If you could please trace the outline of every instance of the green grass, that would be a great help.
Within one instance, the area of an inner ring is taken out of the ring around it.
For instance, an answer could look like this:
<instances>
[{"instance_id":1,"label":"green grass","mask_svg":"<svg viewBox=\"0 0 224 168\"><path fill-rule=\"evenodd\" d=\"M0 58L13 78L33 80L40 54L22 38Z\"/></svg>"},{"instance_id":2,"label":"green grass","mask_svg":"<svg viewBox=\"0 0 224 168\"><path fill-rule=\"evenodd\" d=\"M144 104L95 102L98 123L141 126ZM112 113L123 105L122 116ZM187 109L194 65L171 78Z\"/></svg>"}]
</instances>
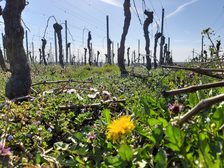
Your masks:
<instances>
[{"instance_id":1,"label":"green grass","mask_svg":"<svg viewBox=\"0 0 224 168\"><path fill-rule=\"evenodd\" d=\"M223 167L224 156L223 151L224 138L218 128L223 124L224 120L223 112L224 108L224 104L219 104L205 110L190 121L181 127L175 127L170 124L172 119L185 113L202 99L214 95L221 93L223 89L217 89L202 91L195 93L166 98L162 98L161 91L166 90L189 86L195 84L205 83L212 80L209 78L197 76L195 73L191 79L188 72L182 71L175 72L164 71L160 69L152 71L150 77L146 80L130 76L126 78L120 78L119 68L116 66L93 67L87 66L69 66L64 69L57 65L46 66L38 65L38 70L32 67L32 77L33 83L50 80L51 81L72 79L79 81L92 81L92 83L83 83L79 82L38 85L32 88L39 93L30 93L35 98L30 101L17 104L10 102L5 103L0 112L0 141L6 141L6 146L11 148L12 154L9 158L11 167L19 166L24 167L30 165L54 167L123 167L188 167ZM135 128L130 134L120 138L118 142L113 142L106 137L107 128L108 124L122 115L131 115ZM104 103L103 91L108 91L115 100L121 100L125 99L125 103ZM168 104L177 102L183 106L183 110L178 113L171 112L168 108ZM0 94L4 96L4 89L6 80L9 74L1 72L1 77ZM147 71L143 68L134 68L136 74L147 75ZM65 110L61 110L60 106L76 105L76 109ZM69 94L62 91L75 89L77 93ZM97 103L102 105L93 108L85 106ZM95 94L99 92L98 96L93 99L88 96Z\"/></svg>"}]
</instances>

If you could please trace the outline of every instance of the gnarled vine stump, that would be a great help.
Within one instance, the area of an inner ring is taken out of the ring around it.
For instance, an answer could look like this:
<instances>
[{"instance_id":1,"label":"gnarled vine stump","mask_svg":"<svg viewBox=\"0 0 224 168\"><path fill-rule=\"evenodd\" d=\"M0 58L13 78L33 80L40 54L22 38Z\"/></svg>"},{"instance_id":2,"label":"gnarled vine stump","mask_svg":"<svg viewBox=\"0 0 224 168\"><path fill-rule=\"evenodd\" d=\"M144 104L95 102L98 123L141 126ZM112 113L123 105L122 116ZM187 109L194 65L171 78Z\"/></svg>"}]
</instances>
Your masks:
<instances>
[{"instance_id":1,"label":"gnarled vine stump","mask_svg":"<svg viewBox=\"0 0 224 168\"><path fill-rule=\"evenodd\" d=\"M158 32L155 34L154 48L154 55L153 53L154 57L154 67L156 70L157 66L157 50L158 40L162 35L162 33Z\"/></svg>"},{"instance_id":2,"label":"gnarled vine stump","mask_svg":"<svg viewBox=\"0 0 224 168\"><path fill-rule=\"evenodd\" d=\"M6 4L4 9L3 12L3 17L5 25L5 38L6 42L5 43L7 56L9 60L11 72L12 72L11 76L7 82L6 85L6 96L10 99L11 99L28 95L30 91L31 84L32 84L30 72L30 68L28 62L23 44L24 32L24 30L21 24L21 14L24 9L26 5L26 0L6 0Z\"/></svg>"},{"instance_id":3,"label":"gnarled vine stump","mask_svg":"<svg viewBox=\"0 0 224 168\"><path fill-rule=\"evenodd\" d=\"M147 59L146 67L148 70L148 72L151 68L151 64L150 51L149 46L150 48L150 41L148 28L149 26L153 21L153 12L152 12L145 10L144 13L147 17L145 21L143 26L144 34L146 42L145 50L146 52L146 61Z\"/></svg>"},{"instance_id":4,"label":"gnarled vine stump","mask_svg":"<svg viewBox=\"0 0 224 168\"><path fill-rule=\"evenodd\" d=\"M128 33L129 28L131 20L131 15L130 4L130 0L125 0L123 5L124 9L124 14L125 18L124 21L123 32L121 36L120 46L118 50L118 65L120 69L121 75L122 76L127 76L128 74L128 73L125 67L125 62L124 58L125 50L125 43L126 37Z\"/></svg>"},{"instance_id":5,"label":"gnarled vine stump","mask_svg":"<svg viewBox=\"0 0 224 168\"><path fill-rule=\"evenodd\" d=\"M62 40L62 36L61 32L63 28L60 24L56 23L53 25L53 27L56 33L58 39L59 53L59 64L60 64L63 69L64 67L64 60L63 51Z\"/></svg>"}]
</instances>

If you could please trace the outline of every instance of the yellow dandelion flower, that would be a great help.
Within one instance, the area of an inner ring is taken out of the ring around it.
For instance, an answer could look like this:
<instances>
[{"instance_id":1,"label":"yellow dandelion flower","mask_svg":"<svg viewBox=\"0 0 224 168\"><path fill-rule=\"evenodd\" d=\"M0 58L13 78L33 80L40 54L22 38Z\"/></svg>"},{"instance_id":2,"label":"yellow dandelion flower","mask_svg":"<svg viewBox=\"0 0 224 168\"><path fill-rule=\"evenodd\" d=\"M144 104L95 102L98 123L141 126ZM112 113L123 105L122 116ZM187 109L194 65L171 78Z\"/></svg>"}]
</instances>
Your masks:
<instances>
[{"instance_id":1,"label":"yellow dandelion flower","mask_svg":"<svg viewBox=\"0 0 224 168\"><path fill-rule=\"evenodd\" d=\"M107 139L111 139L114 142L120 138L121 137L130 133L131 133L131 132L135 127L133 121L131 121L131 116L124 116L120 117L121 118L115 120L107 126Z\"/></svg>"}]
</instances>

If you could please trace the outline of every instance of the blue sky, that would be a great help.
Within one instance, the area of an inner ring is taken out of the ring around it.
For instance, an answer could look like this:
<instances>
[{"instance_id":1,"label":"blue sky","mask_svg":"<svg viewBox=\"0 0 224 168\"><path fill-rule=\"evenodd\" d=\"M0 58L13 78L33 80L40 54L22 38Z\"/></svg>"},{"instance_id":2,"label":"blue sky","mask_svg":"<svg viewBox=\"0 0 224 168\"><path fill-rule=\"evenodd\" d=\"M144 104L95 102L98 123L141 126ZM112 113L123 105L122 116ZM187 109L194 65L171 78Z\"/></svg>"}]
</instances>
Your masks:
<instances>
[{"instance_id":1,"label":"blue sky","mask_svg":"<svg viewBox=\"0 0 224 168\"><path fill-rule=\"evenodd\" d=\"M44 30L46 26L48 17L54 15L59 23L63 23L66 18L71 35L68 36L69 42L71 42L73 47L73 53L77 55L78 49L80 52L80 56L83 52L83 48L86 46L87 30L92 31L93 45L94 51L100 50L103 55L107 47L105 38L106 34L106 15L109 15L110 19L110 35L111 39L115 44L115 49L117 49L116 43L120 41L120 37L122 32L124 16L123 15L123 0L65 0L61 1L57 0L29 0L29 4L25 9L22 16L24 21L31 31L29 33L29 43L34 42L36 50L37 51L41 44L41 39L44 34ZM163 6L165 9L165 36L171 38L171 45L174 61L183 61L192 55L192 51L193 47L197 52L200 52L201 35L201 31L206 28L210 27L215 31L216 35L212 38L215 40L223 40L224 34L224 0L145 0L147 9L154 10L154 22L149 29L151 40L151 44L150 48L152 51L153 47L154 35L157 29L157 22L160 26L161 11ZM126 47L131 47L131 51L136 50L137 52L137 42L139 38L141 41L141 53L144 54L144 45L145 45L142 25L140 23L136 15L132 0L132 18L130 27L126 42ZM52 25L55 20L51 20L48 27L46 37L48 42L47 47L49 51L51 41L53 48L53 30ZM142 0L135 0L138 11L142 22L144 22ZM205 48L210 45L208 40L205 40ZM85 40L83 45L83 29L84 31L84 38ZM1 2L2 8L5 2ZM1 31L3 30L3 26L1 26ZM102 55L102 61L104 58Z\"/></svg>"}]
</instances>

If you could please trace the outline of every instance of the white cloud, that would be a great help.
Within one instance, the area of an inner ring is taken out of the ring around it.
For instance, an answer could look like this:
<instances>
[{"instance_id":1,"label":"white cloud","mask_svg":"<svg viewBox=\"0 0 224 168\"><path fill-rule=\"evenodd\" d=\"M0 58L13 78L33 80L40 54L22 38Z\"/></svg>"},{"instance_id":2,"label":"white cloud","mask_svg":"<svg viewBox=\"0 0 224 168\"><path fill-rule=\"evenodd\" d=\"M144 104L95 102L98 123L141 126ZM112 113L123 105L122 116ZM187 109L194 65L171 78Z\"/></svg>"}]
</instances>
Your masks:
<instances>
[{"instance_id":1,"label":"white cloud","mask_svg":"<svg viewBox=\"0 0 224 168\"><path fill-rule=\"evenodd\" d=\"M190 5L197 2L199 0L192 0L190 1L185 3L177 7L176 10L167 15L166 18L169 18L174 16L180 12L185 8Z\"/></svg>"},{"instance_id":2,"label":"white cloud","mask_svg":"<svg viewBox=\"0 0 224 168\"><path fill-rule=\"evenodd\" d=\"M118 7L120 7L121 9L122 5L119 1L120 0L99 0L101 1L108 4Z\"/></svg>"}]
</instances>

